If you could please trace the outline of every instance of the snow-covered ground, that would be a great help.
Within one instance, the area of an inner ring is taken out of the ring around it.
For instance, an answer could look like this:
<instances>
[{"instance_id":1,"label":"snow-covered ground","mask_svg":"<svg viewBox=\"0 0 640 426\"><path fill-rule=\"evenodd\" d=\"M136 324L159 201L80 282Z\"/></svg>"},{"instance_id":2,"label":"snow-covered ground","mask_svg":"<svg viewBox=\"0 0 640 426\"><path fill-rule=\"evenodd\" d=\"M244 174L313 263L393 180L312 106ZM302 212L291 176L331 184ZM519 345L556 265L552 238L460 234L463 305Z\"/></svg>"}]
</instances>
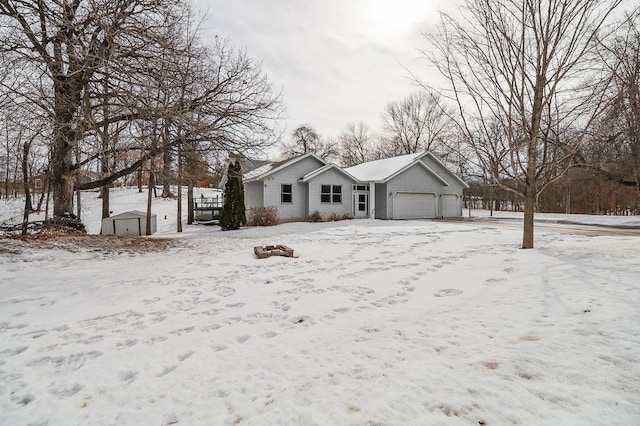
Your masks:
<instances>
[{"instance_id":1,"label":"snow-covered ground","mask_svg":"<svg viewBox=\"0 0 640 426\"><path fill-rule=\"evenodd\" d=\"M55 243L43 248L32 242L0 240L0 425L136 425L287 424L291 425L366 424L500 425L504 424L587 425L640 425L640 238L636 236L584 236L538 230L535 250L520 250L521 229L495 226L492 221L385 221L359 220L320 224L298 223L220 233L216 226L186 226L183 235L175 234L175 200L155 200L159 236L172 239L165 251L114 251ZM117 190L112 195L113 212L144 208L144 197L132 190ZM293 247L298 258L255 258L252 247L276 243ZM83 199L83 216L91 233L99 228L99 201L89 193ZM0 219L10 216L11 205L1 200Z\"/></svg>"}]
</instances>

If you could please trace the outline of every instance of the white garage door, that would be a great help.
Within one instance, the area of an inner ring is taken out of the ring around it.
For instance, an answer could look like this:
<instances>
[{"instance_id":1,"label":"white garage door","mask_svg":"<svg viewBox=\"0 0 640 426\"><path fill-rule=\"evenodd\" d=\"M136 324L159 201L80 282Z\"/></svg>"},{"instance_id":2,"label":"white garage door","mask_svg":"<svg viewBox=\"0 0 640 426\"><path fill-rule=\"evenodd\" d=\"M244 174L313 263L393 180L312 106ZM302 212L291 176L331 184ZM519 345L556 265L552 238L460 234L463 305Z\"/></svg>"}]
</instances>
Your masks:
<instances>
[{"instance_id":1,"label":"white garage door","mask_svg":"<svg viewBox=\"0 0 640 426\"><path fill-rule=\"evenodd\" d=\"M458 196L454 194L443 194L442 197L442 213L443 217L457 217L461 215L460 200Z\"/></svg>"},{"instance_id":2,"label":"white garage door","mask_svg":"<svg viewBox=\"0 0 640 426\"><path fill-rule=\"evenodd\" d=\"M436 198L435 194L414 193L396 193L393 199L393 219L411 219L432 218L436 217Z\"/></svg>"}]
</instances>

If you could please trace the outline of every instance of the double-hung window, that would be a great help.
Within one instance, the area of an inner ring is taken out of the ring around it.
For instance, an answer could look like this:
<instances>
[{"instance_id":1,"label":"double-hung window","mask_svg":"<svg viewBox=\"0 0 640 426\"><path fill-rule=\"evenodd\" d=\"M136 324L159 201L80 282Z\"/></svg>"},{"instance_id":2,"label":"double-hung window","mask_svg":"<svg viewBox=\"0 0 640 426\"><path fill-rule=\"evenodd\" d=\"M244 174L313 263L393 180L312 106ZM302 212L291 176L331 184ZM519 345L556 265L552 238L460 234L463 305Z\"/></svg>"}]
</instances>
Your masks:
<instances>
[{"instance_id":1,"label":"double-hung window","mask_svg":"<svg viewBox=\"0 0 640 426\"><path fill-rule=\"evenodd\" d=\"M342 203L342 186L338 185L321 185L321 203Z\"/></svg>"},{"instance_id":2,"label":"double-hung window","mask_svg":"<svg viewBox=\"0 0 640 426\"><path fill-rule=\"evenodd\" d=\"M281 184L281 203L292 203L292 185L290 184Z\"/></svg>"}]
</instances>

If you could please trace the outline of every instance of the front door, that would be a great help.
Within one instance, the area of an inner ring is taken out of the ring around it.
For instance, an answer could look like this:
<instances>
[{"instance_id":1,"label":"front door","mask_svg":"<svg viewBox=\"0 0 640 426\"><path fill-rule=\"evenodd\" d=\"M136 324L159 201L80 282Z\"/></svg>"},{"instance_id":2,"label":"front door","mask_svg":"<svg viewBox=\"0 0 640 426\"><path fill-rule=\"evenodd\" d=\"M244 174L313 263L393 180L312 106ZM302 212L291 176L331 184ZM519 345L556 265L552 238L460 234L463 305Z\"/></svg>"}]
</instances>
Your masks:
<instances>
[{"instance_id":1,"label":"front door","mask_svg":"<svg viewBox=\"0 0 640 426\"><path fill-rule=\"evenodd\" d=\"M367 218L369 215L369 196L368 192L354 192L354 218Z\"/></svg>"}]
</instances>

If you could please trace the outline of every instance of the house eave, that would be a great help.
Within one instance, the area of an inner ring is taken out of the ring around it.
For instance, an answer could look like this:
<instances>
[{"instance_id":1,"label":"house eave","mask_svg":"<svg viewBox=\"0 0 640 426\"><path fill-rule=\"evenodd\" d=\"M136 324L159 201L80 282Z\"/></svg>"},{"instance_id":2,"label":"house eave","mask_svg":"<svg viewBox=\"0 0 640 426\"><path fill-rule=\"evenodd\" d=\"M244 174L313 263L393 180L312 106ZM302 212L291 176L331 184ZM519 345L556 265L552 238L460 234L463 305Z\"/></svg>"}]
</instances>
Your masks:
<instances>
[{"instance_id":1,"label":"house eave","mask_svg":"<svg viewBox=\"0 0 640 426\"><path fill-rule=\"evenodd\" d=\"M340 167L334 164L327 164L322 167L311 172L299 179L299 181L305 183L318 176L332 169L334 169L345 176L350 179L354 182L358 182L360 181Z\"/></svg>"},{"instance_id":2,"label":"house eave","mask_svg":"<svg viewBox=\"0 0 640 426\"><path fill-rule=\"evenodd\" d=\"M441 182L445 186L450 186L449 183L433 170L426 165L421 161L420 161L423 156L419 156L415 160L404 167L398 170L394 173L381 181L381 183L387 183L410 168L416 165L419 165Z\"/></svg>"}]
</instances>

